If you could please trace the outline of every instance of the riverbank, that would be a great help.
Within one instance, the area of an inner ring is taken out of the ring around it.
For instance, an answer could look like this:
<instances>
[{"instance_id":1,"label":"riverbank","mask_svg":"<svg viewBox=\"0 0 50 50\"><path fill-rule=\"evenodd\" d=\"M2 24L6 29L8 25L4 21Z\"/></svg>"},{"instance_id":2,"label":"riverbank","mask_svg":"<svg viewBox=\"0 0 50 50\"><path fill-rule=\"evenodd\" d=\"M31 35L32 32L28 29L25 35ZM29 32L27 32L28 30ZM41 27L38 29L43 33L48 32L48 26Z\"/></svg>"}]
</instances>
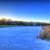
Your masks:
<instances>
[{"instance_id":1,"label":"riverbank","mask_svg":"<svg viewBox=\"0 0 50 50\"><path fill-rule=\"evenodd\" d=\"M43 39L50 40L50 26L47 25L47 26L42 27L42 29L39 35L39 38Z\"/></svg>"},{"instance_id":2,"label":"riverbank","mask_svg":"<svg viewBox=\"0 0 50 50\"><path fill-rule=\"evenodd\" d=\"M0 25L0 28L5 27L14 27L18 25Z\"/></svg>"}]
</instances>

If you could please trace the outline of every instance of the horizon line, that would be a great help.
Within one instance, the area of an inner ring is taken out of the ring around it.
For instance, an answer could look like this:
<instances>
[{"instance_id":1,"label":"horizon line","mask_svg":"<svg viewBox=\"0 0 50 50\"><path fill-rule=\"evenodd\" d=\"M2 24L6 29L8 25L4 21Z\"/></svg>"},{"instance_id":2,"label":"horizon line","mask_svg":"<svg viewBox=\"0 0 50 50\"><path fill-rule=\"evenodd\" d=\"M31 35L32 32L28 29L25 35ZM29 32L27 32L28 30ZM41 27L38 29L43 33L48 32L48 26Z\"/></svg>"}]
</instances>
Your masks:
<instances>
[{"instance_id":1,"label":"horizon line","mask_svg":"<svg viewBox=\"0 0 50 50\"><path fill-rule=\"evenodd\" d=\"M19 21L30 22L37 22L46 23L50 23L50 21L46 20L38 20L40 19L36 20L38 19L29 20L25 19L21 19L16 17L12 17L8 16L10 17L4 16L0 16L0 20L4 19L8 19L6 20L11 19L13 21Z\"/></svg>"}]
</instances>

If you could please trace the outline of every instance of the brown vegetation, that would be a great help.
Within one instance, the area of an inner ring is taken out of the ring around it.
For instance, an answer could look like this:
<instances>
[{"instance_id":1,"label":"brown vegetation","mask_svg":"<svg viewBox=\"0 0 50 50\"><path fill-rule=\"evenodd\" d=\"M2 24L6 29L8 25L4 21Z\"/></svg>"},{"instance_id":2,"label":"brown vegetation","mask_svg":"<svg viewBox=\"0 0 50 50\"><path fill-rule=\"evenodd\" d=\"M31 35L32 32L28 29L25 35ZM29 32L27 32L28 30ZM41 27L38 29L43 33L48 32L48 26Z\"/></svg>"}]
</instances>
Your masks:
<instances>
[{"instance_id":1,"label":"brown vegetation","mask_svg":"<svg viewBox=\"0 0 50 50\"><path fill-rule=\"evenodd\" d=\"M45 26L42 28L44 32L49 33L50 33L50 26L48 25L46 26Z\"/></svg>"},{"instance_id":2,"label":"brown vegetation","mask_svg":"<svg viewBox=\"0 0 50 50\"><path fill-rule=\"evenodd\" d=\"M50 26L48 24L47 26L43 26L42 30L39 36L41 39L50 39Z\"/></svg>"}]
</instances>

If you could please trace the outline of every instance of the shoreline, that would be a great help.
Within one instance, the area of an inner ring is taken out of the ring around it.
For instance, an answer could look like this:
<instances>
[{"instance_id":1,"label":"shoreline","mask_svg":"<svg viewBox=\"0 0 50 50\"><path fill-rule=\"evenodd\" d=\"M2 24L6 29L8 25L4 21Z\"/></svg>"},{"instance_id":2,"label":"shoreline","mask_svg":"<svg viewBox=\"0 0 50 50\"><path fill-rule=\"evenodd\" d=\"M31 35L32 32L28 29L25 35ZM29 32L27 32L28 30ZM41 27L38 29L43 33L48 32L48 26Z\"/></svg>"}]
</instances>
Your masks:
<instances>
[{"instance_id":1,"label":"shoreline","mask_svg":"<svg viewBox=\"0 0 50 50\"><path fill-rule=\"evenodd\" d=\"M39 38L42 39L46 40L50 40L50 26L47 25L47 26L42 27L42 29L40 33L39 34Z\"/></svg>"}]
</instances>

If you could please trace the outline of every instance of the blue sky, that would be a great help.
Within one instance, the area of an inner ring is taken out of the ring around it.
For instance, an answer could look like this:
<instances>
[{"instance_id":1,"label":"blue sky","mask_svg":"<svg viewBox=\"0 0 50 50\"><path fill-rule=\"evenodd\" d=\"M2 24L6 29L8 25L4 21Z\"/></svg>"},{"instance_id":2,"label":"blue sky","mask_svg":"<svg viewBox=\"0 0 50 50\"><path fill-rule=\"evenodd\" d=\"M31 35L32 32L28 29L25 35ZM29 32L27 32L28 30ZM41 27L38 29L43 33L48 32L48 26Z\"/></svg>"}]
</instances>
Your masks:
<instances>
[{"instance_id":1,"label":"blue sky","mask_svg":"<svg viewBox=\"0 0 50 50\"><path fill-rule=\"evenodd\" d=\"M50 3L46 2L47 3L39 2L26 2L28 1L24 2L12 2L8 1L10 2L1 2L0 5L0 16L11 16L11 17L15 16L17 18L21 18L31 20L44 20L42 19L46 20L50 20Z\"/></svg>"}]
</instances>

